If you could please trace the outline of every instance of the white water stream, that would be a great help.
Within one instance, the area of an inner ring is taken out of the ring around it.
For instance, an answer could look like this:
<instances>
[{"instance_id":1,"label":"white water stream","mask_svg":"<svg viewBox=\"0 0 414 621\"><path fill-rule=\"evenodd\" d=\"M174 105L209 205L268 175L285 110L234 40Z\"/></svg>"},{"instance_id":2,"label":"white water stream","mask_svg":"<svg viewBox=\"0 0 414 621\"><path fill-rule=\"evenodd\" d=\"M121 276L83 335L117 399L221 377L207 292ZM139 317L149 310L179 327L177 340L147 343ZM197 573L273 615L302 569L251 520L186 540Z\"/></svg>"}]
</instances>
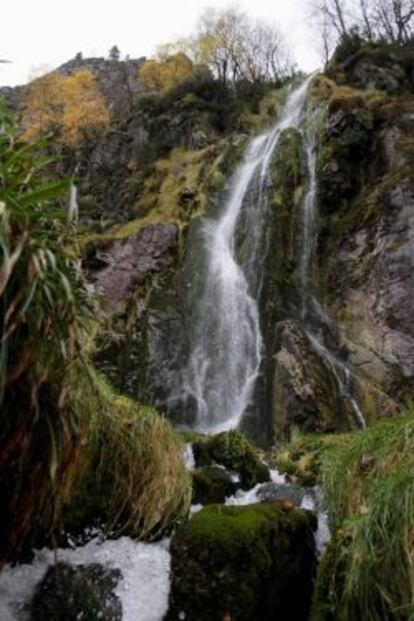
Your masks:
<instances>
[{"instance_id":1,"label":"white water stream","mask_svg":"<svg viewBox=\"0 0 414 621\"><path fill-rule=\"evenodd\" d=\"M86 565L98 563L110 568L119 568L123 576L115 590L122 603L123 621L161 621L167 610L170 585L169 574L170 566L169 539L159 543L149 544L134 541L127 537L102 542L98 536L85 545L70 549L57 550L57 560L75 565ZM35 558L31 563L5 567L0 574L0 621L26 621L30 618L29 605L37 585L42 579L50 565L54 564L54 552L48 548L35 552Z\"/></svg>"}]
</instances>

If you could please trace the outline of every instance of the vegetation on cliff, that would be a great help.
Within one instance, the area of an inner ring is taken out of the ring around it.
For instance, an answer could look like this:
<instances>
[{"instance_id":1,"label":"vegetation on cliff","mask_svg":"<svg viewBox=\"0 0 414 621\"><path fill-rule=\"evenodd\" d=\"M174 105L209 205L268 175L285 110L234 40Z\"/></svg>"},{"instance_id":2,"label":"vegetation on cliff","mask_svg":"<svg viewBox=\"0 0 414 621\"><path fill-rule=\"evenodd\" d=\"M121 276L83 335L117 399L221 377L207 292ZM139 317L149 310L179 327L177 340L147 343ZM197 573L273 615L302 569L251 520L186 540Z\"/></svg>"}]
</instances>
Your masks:
<instances>
[{"instance_id":1,"label":"vegetation on cliff","mask_svg":"<svg viewBox=\"0 0 414 621\"><path fill-rule=\"evenodd\" d=\"M75 72L71 75L65 76L55 72L49 74L30 83L26 90L24 111L21 122L23 133L22 138L29 141L49 135L53 140L53 146L75 148L83 141L91 141L96 140L108 129L110 120L109 111L98 88L94 74L90 70L84 69Z\"/></svg>"}]
</instances>

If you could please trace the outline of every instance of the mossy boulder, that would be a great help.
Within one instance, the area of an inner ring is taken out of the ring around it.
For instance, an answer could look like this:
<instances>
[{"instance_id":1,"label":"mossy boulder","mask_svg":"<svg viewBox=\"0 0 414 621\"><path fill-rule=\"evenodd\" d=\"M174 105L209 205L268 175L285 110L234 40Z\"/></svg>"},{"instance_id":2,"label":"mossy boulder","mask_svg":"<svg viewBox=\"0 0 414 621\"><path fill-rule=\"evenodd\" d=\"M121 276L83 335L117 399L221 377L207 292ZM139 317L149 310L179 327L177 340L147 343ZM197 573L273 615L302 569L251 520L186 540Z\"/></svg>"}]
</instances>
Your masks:
<instances>
[{"instance_id":1,"label":"mossy boulder","mask_svg":"<svg viewBox=\"0 0 414 621\"><path fill-rule=\"evenodd\" d=\"M270 503L241 507L213 505L205 508L177 530L171 543L172 563L172 583L169 611L167 617L170 621L184 618L188 621L222 621L225 617L237 621L258 621L276 618L301 620L307 619L315 567L314 532L316 520L310 512L294 509L290 503Z\"/></svg>"},{"instance_id":2,"label":"mossy boulder","mask_svg":"<svg viewBox=\"0 0 414 621\"><path fill-rule=\"evenodd\" d=\"M46 619L56 621L72 621L76 619L82 619L82 621L122 621L122 606L120 600L113 592L122 575L119 570L108 570L97 564L86 566L73 567L67 564L61 563L49 568L45 576L37 588L31 604L31 621L45 621Z\"/></svg>"},{"instance_id":3,"label":"mossy boulder","mask_svg":"<svg viewBox=\"0 0 414 621\"><path fill-rule=\"evenodd\" d=\"M226 498L234 494L238 486L232 479L231 475L224 469L218 466L207 466L197 469L193 473L193 504L205 504L224 503Z\"/></svg>"},{"instance_id":4,"label":"mossy boulder","mask_svg":"<svg viewBox=\"0 0 414 621\"><path fill-rule=\"evenodd\" d=\"M193 451L197 467L219 464L230 470L235 471L240 475L241 488L245 489L249 489L260 483L270 481L270 475L268 467L261 461L259 453L255 447L238 431L230 431L208 437L193 444Z\"/></svg>"}]
</instances>

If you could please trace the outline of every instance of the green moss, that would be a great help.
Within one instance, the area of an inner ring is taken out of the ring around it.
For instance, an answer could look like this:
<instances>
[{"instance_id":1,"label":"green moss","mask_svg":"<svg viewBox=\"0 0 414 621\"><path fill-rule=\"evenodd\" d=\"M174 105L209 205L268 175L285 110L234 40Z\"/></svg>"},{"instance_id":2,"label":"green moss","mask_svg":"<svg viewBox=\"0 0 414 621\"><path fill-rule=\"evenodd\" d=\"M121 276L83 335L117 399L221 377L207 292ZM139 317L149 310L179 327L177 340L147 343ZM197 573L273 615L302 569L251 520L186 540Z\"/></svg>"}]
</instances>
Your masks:
<instances>
[{"instance_id":1,"label":"green moss","mask_svg":"<svg viewBox=\"0 0 414 621\"><path fill-rule=\"evenodd\" d=\"M284 510L282 502L241 507L210 506L195 515L188 524L179 528L172 539L172 587L168 619L176 619L179 612L184 611L189 621L221 621L226 614L241 621L249 619L263 620L279 616L283 618L289 611L293 619L306 619L311 581L314 567L312 533L315 524L311 514L294 509ZM302 591L299 601L292 596L296 588Z\"/></svg>"},{"instance_id":2,"label":"green moss","mask_svg":"<svg viewBox=\"0 0 414 621\"><path fill-rule=\"evenodd\" d=\"M217 463L222 465L231 470L237 471L240 475L242 488L247 489L254 487L257 483L269 481L270 475L268 467L262 463L260 456L257 450L240 432L234 431L230 431L206 438L193 444L193 449L197 465L202 466Z\"/></svg>"}]
</instances>

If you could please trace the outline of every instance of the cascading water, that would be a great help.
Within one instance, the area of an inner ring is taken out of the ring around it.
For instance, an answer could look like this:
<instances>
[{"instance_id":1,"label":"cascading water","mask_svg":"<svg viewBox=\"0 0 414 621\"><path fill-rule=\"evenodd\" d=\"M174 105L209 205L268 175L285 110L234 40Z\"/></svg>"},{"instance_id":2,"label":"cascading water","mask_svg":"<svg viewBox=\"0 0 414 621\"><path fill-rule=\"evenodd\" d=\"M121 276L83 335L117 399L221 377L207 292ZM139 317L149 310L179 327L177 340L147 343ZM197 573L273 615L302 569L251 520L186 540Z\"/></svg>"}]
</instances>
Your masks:
<instances>
[{"instance_id":1,"label":"cascading water","mask_svg":"<svg viewBox=\"0 0 414 621\"><path fill-rule=\"evenodd\" d=\"M69 224L77 224L78 220L79 209L78 204L78 191L76 185L72 182L70 185L69 194L67 214L67 219Z\"/></svg>"},{"instance_id":2,"label":"cascading water","mask_svg":"<svg viewBox=\"0 0 414 621\"><path fill-rule=\"evenodd\" d=\"M217 219L205 219L202 230L205 255L205 271L202 294L197 302L191 341L192 346L188 364L181 381L182 400L195 402L196 416L195 428L201 431L215 432L236 427L250 402L261 361L262 343L257 302L262 274L259 257L265 256L265 215L267 211L267 194L270 162L282 131L289 127L298 127L302 116L309 79L293 90L286 103L281 117L271 131L256 138L249 145L244 160L234 174L227 200ZM243 251L243 262L238 262L235 240L242 211L244 215L243 224L249 240Z\"/></svg>"},{"instance_id":3,"label":"cascading water","mask_svg":"<svg viewBox=\"0 0 414 621\"><path fill-rule=\"evenodd\" d=\"M311 274L315 253L317 237L317 145L318 110L314 110L310 116L310 121L307 131L302 132L304 143L308 181L308 188L302 204L302 252L300 264L301 319L310 342L316 353L322 358L333 373L337 381L342 397L348 401L355 416L357 423L362 427L366 426L365 419L361 410L351 391L351 372L345 363L332 353L320 341L314 330L315 325L323 326L332 332L332 322L326 315L315 294L312 287Z\"/></svg>"}]
</instances>

